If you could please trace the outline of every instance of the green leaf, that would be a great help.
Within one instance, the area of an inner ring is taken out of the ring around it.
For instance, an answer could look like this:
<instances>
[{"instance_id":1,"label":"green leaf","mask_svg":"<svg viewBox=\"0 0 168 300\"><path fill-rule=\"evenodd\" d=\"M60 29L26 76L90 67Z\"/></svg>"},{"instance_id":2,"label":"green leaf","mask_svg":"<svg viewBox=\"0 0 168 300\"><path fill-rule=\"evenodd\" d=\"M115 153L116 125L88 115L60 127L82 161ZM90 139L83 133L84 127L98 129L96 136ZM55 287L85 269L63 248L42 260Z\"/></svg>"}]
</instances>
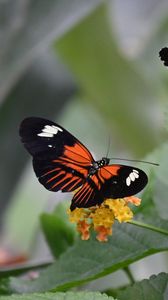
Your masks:
<instances>
[{"instance_id":1,"label":"green leaf","mask_svg":"<svg viewBox=\"0 0 168 300\"><path fill-rule=\"evenodd\" d=\"M67 250L67 248L73 244L74 240L74 231L62 218L55 214L51 214L43 213L40 218L41 222L41 225L46 239L52 253L55 257L57 257L61 254Z\"/></svg>"},{"instance_id":2,"label":"green leaf","mask_svg":"<svg viewBox=\"0 0 168 300\"><path fill-rule=\"evenodd\" d=\"M11 292L20 293L40 292L50 290L57 290L62 291L66 288L69 288L84 283L111 273L117 270L127 266L131 263L149 255L168 249L168 240L166 235L154 232L150 230L144 229L128 224L115 224L113 230L113 234L108 243L99 243L94 238L89 241L77 241L73 246L60 256L60 258L51 266L42 271L38 279L37 279L32 282L28 282L22 279L14 278L10 278L6 284L6 289Z\"/></svg>"},{"instance_id":3,"label":"green leaf","mask_svg":"<svg viewBox=\"0 0 168 300\"><path fill-rule=\"evenodd\" d=\"M168 184L167 180L168 176L168 162L167 158L168 148L168 142L162 144L152 152L146 156L144 160L154 162L159 164L159 166L152 166L146 165L140 166L148 175L148 184L143 193L141 206L132 208L134 212L139 213L139 212L147 216L155 214L159 216L160 218L164 219L168 219L168 213L167 196Z\"/></svg>"},{"instance_id":4,"label":"green leaf","mask_svg":"<svg viewBox=\"0 0 168 300\"><path fill-rule=\"evenodd\" d=\"M143 166L143 170L147 172L149 179L147 187L144 193L143 194L142 201L142 205L136 208L134 211L144 213L142 214L150 216L149 215L154 213L158 214L160 218L164 219L168 219L168 213L167 196L168 184L167 180L168 176L168 162L167 158L168 148L168 144L167 142L162 144L151 153L145 157L146 162L147 161L151 161L155 162L159 164L159 166L155 166L148 168L150 167Z\"/></svg>"},{"instance_id":5,"label":"green leaf","mask_svg":"<svg viewBox=\"0 0 168 300\"><path fill-rule=\"evenodd\" d=\"M1 300L43 300L41 299L48 300L90 300L114 300L114 298L105 294L102 294L98 292L69 292L65 293L49 293L39 294L19 295L5 296L1 296Z\"/></svg>"},{"instance_id":6,"label":"green leaf","mask_svg":"<svg viewBox=\"0 0 168 300\"><path fill-rule=\"evenodd\" d=\"M139 214L137 220L133 220L128 222L128 223L133 224L140 227L152 230L153 231L158 232L163 234L168 235L168 228L167 230L168 225L168 221L166 220L161 219L156 213L153 213L153 215L145 216L145 218Z\"/></svg>"},{"instance_id":7,"label":"green leaf","mask_svg":"<svg viewBox=\"0 0 168 300\"><path fill-rule=\"evenodd\" d=\"M135 283L134 285L127 288L125 290L118 293L118 300L136 300L134 299L141 300L164 300L168 299L168 274L164 273L160 273L158 276L152 275L149 280L145 279L138 283Z\"/></svg>"},{"instance_id":8,"label":"green leaf","mask_svg":"<svg viewBox=\"0 0 168 300\"><path fill-rule=\"evenodd\" d=\"M160 164L155 173L155 176L156 178L153 190L153 200L155 204L157 210L160 216L161 217L167 219L168 219L168 208L167 201L168 181L167 182L168 175L168 162L167 158L168 148L168 143L164 143L166 144L161 145L157 152L158 152L159 161L159 165Z\"/></svg>"},{"instance_id":9,"label":"green leaf","mask_svg":"<svg viewBox=\"0 0 168 300\"><path fill-rule=\"evenodd\" d=\"M117 129L120 135L122 142L130 146L133 151L137 154L142 155L146 153L156 145L156 126L155 121L151 112L151 105L155 108L157 102L151 88L140 75L133 64L130 63L119 51L115 35L112 31L109 24L107 11L105 7L101 6L75 28L69 32L61 39L55 43L55 48L68 64L76 76L76 79L87 97L88 101L92 102L93 106L99 110L109 124ZM130 112L132 112L130 119Z\"/></svg>"}]
</instances>

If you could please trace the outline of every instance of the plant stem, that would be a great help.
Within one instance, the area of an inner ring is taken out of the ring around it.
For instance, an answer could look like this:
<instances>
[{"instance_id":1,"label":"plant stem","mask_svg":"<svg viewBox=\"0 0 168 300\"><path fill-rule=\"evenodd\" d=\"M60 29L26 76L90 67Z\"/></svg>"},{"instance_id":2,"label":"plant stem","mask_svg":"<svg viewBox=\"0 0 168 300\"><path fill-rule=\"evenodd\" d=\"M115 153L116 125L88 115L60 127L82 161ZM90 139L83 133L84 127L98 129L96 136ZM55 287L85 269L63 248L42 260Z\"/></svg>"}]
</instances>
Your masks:
<instances>
[{"instance_id":1,"label":"plant stem","mask_svg":"<svg viewBox=\"0 0 168 300\"><path fill-rule=\"evenodd\" d=\"M153 231L168 235L168 230L156 227L152 225L148 224L138 221L132 220L133 221L129 221L128 223L141 227L152 230Z\"/></svg>"},{"instance_id":2,"label":"plant stem","mask_svg":"<svg viewBox=\"0 0 168 300\"><path fill-rule=\"evenodd\" d=\"M132 285L133 284L136 282L129 268L130 267L124 267L123 269L127 275L127 276L129 279Z\"/></svg>"}]
</instances>

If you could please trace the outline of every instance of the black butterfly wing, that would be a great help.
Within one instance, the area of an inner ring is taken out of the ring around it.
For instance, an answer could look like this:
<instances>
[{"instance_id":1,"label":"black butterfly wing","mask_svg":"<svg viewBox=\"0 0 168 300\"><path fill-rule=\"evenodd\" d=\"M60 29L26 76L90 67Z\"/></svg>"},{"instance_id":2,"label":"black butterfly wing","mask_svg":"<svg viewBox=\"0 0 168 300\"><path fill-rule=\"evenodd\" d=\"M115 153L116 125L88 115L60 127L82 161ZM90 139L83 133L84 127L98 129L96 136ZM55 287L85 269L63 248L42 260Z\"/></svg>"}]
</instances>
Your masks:
<instances>
[{"instance_id":1,"label":"black butterfly wing","mask_svg":"<svg viewBox=\"0 0 168 300\"><path fill-rule=\"evenodd\" d=\"M40 182L48 189L52 191L56 191L61 190L65 192L73 191L84 183L87 177L90 164L94 160L91 154L83 144L65 129L59 125L51 121L41 118L31 117L23 120L20 126L20 132L21 140L28 151L33 157L33 164L34 170Z\"/></svg>"},{"instance_id":2,"label":"black butterfly wing","mask_svg":"<svg viewBox=\"0 0 168 300\"><path fill-rule=\"evenodd\" d=\"M110 198L114 199L128 197L136 194L142 190L146 185L148 181L147 175L141 170L137 168L123 165L109 165L99 169L92 177L87 180L87 181L82 187L74 196L72 200L71 211L77 207L89 207L101 204L105 199Z\"/></svg>"}]
</instances>

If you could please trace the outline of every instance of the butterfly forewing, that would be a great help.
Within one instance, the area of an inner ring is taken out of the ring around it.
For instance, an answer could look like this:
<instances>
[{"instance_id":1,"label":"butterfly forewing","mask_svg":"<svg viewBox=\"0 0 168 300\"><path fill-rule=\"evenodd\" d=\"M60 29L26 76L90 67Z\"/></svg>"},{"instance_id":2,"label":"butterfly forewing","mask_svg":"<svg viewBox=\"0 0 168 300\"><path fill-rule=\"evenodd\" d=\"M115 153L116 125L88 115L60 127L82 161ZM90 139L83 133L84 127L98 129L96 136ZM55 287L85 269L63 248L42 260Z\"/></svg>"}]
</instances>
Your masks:
<instances>
[{"instance_id":1,"label":"butterfly forewing","mask_svg":"<svg viewBox=\"0 0 168 300\"><path fill-rule=\"evenodd\" d=\"M27 118L21 123L20 132L21 139L25 146L25 147L33 157L33 164L34 170L40 182L48 189L52 191L56 191L61 190L65 192L74 190L83 184L88 174L88 168L93 160L92 156L85 146L66 130L62 127L49 120L38 118Z\"/></svg>"},{"instance_id":2,"label":"butterfly forewing","mask_svg":"<svg viewBox=\"0 0 168 300\"><path fill-rule=\"evenodd\" d=\"M121 165L110 165L104 167L99 170L98 175L102 180L102 178L104 179L104 183L102 184L101 191L103 194L105 198L111 198L115 199L118 198L122 198L134 195L140 192L146 185L148 181L148 178L146 174L141 170L137 168L129 166Z\"/></svg>"},{"instance_id":3,"label":"butterfly forewing","mask_svg":"<svg viewBox=\"0 0 168 300\"><path fill-rule=\"evenodd\" d=\"M90 163L93 159L92 155L84 145L77 139L65 129L59 125L51 121L42 118L30 117L32 118L27 118L23 120L20 126L20 132L21 140L26 148L32 156L38 155L38 157L43 154L46 154L47 150L48 154L53 153L55 158L65 155L67 155L69 159L71 158L75 160L79 161L79 159L84 163Z\"/></svg>"}]
</instances>

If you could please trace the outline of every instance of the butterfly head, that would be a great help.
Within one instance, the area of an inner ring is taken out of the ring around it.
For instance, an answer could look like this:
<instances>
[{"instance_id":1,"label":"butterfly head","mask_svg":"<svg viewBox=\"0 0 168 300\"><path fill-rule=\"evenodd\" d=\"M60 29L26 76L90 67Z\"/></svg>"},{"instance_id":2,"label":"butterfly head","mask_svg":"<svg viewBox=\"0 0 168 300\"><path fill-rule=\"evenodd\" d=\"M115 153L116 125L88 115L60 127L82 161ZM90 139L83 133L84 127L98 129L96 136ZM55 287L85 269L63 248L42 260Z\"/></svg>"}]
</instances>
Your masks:
<instances>
[{"instance_id":1,"label":"butterfly head","mask_svg":"<svg viewBox=\"0 0 168 300\"><path fill-rule=\"evenodd\" d=\"M104 166L108 165L110 161L110 159L106 157L103 157L100 162L101 162L101 167Z\"/></svg>"}]
</instances>

